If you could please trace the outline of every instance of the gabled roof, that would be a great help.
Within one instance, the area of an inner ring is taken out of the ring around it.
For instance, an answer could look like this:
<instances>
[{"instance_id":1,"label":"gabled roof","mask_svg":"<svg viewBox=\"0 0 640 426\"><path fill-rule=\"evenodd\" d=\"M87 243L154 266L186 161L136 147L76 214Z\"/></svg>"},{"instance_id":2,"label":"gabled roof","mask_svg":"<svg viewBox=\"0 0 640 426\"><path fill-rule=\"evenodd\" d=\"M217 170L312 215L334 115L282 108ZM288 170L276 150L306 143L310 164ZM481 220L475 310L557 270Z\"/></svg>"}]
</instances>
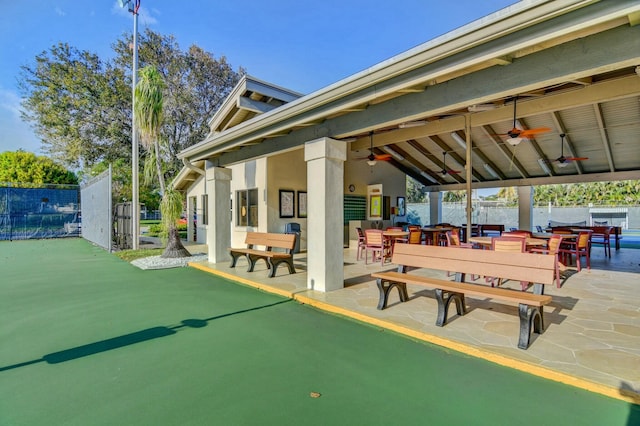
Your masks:
<instances>
[{"instance_id":1,"label":"gabled roof","mask_svg":"<svg viewBox=\"0 0 640 426\"><path fill-rule=\"evenodd\" d=\"M382 153L391 148L397 155L389 163L433 190L463 189L467 178L466 173L441 175L443 152L447 152L447 168L464 170L467 163L465 144L472 146L470 174L474 187L507 186L640 178L640 3L636 0L597 1L591 0L527 0L515 4L322 89L230 127L220 127L202 142L181 152L180 157L192 162L207 159L220 167L300 146L310 140L325 136L350 141L352 150L369 151L369 131L374 131L374 150ZM513 127L513 104L516 97L518 125L524 128L547 127L551 129L514 147L508 144L504 135ZM566 157L590 157L583 161L573 161L566 167L559 167L561 145ZM562 146L559 134L567 134Z\"/></svg>"},{"instance_id":2,"label":"gabled roof","mask_svg":"<svg viewBox=\"0 0 640 426\"><path fill-rule=\"evenodd\" d=\"M263 81L248 75L243 75L222 105L208 122L210 130L206 140L214 139L219 134L259 115L277 108L302 96L298 93ZM177 190L184 190L204 172L204 160L193 162L188 162L183 159L184 166L172 183Z\"/></svg>"},{"instance_id":3,"label":"gabled roof","mask_svg":"<svg viewBox=\"0 0 640 426\"><path fill-rule=\"evenodd\" d=\"M272 110L282 105L292 101L302 96L301 94L262 81L248 75L244 75L231 92L221 107L208 122L211 134L216 134L224 131L252 118L258 115Z\"/></svg>"}]
</instances>

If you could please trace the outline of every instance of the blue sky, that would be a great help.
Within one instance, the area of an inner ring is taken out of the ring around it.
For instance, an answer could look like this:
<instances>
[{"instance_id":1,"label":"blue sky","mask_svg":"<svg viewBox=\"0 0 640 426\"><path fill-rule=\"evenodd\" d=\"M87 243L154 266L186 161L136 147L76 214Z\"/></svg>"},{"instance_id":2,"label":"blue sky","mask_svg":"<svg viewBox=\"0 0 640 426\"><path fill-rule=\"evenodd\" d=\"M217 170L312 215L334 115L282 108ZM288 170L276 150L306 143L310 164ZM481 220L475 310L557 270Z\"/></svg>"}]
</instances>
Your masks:
<instances>
[{"instance_id":1,"label":"blue sky","mask_svg":"<svg viewBox=\"0 0 640 426\"><path fill-rule=\"evenodd\" d=\"M321 1L287 0L203 1L142 0L139 21L139 31L150 28L159 33L174 35L182 50L195 43L217 57L224 56L234 68L243 67L254 77L306 94L322 88L468 23L515 3L515 0L457 0L453 1L417 0L325 0ZM132 31L133 21L131 14L120 8L117 0L26 0L18 1L0 0L0 152L22 149L40 154L40 142L30 129L19 117L20 99L17 82L21 65L32 64L36 55L61 42L96 53L105 59L112 57L111 44L123 33Z\"/></svg>"}]
</instances>

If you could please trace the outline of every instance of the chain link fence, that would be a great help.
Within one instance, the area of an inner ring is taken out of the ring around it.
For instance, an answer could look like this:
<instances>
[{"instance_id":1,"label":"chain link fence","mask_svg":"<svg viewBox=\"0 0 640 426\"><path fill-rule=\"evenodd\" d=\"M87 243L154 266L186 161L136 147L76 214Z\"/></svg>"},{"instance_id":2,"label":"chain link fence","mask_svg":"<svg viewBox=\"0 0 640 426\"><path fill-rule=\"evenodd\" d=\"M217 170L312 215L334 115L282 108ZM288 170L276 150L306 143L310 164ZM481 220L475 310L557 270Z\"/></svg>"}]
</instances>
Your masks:
<instances>
[{"instance_id":1,"label":"chain link fence","mask_svg":"<svg viewBox=\"0 0 640 426\"><path fill-rule=\"evenodd\" d=\"M0 240L15 240L72 237L78 237L81 233L80 190L79 185L44 185L36 187L23 187L9 183L0 183Z\"/></svg>"}]
</instances>

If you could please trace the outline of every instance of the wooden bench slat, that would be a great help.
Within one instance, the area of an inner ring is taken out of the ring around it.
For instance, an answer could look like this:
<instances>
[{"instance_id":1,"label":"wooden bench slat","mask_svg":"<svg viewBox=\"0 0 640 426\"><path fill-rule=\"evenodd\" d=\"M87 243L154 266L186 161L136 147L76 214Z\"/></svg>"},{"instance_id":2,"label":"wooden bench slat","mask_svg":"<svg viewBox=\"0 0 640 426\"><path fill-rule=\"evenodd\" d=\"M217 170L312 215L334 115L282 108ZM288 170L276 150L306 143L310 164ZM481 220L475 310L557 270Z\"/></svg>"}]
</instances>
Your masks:
<instances>
[{"instance_id":1,"label":"wooden bench slat","mask_svg":"<svg viewBox=\"0 0 640 426\"><path fill-rule=\"evenodd\" d=\"M520 321L519 348L527 350L532 332L540 333L544 330L543 307L552 301L551 296L542 294L545 284L554 284L555 274L555 256L551 255L524 253L504 253L486 250L473 250L456 247L446 247L397 243L395 247L392 262L400 266L397 272L381 272L371 274L376 281L380 294L378 309L385 309L389 294L394 287L398 288L401 303L408 301L407 284L414 284L434 289L438 307L436 325L444 326L447 320L449 307L454 301L458 315L466 314L465 295L495 299L500 301L518 304L518 313ZM534 282L534 294L515 290L463 282L462 274L486 276L525 282ZM456 272L456 282L410 273L410 268L420 268Z\"/></svg>"},{"instance_id":2,"label":"wooden bench slat","mask_svg":"<svg viewBox=\"0 0 640 426\"><path fill-rule=\"evenodd\" d=\"M397 243L394 248L392 263L406 266L456 272L486 276L494 276L517 281L531 281L542 284L554 284L555 260L554 256L530 253L504 253L487 250L474 250L459 248Z\"/></svg>"},{"instance_id":3,"label":"wooden bench slat","mask_svg":"<svg viewBox=\"0 0 640 426\"><path fill-rule=\"evenodd\" d=\"M551 302L552 298L548 295L540 295L508 289L496 287L492 287L475 284L443 280L435 278L418 276L396 272L373 273L371 277L394 281L402 281L411 284L419 285L431 288L438 288L449 291L455 291L478 296L488 296L497 299L536 306L542 306Z\"/></svg>"},{"instance_id":4,"label":"wooden bench slat","mask_svg":"<svg viewBox=\"0 0 640 426\"><path fill-rule=\"evenodd\" d=\"M270 270L269 275L270 278L274 276L278 265L281 263L286 263L291 274L295 273L295 269L293 263L293 250L295 246L296 234L286 234L255 232L247 232L245 239L248 248L229 248L232 259L230 267L235 267L238 258L242 255L246 257L249 263L248 272L252 272L256 261L263 258ZM264 247L262 250L258 247Z\"/></svg>"}]
</instances>

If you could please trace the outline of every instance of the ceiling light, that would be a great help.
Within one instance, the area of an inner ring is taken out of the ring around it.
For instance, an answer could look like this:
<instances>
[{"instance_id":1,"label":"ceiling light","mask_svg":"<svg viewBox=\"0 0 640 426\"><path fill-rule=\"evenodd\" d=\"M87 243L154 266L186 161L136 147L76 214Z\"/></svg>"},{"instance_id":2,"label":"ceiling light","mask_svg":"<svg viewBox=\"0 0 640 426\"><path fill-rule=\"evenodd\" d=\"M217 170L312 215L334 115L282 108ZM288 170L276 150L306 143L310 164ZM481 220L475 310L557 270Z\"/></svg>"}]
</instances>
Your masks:
<instances>
[{"instance_id":1,"label":"ceiling light","mask_svg":"<svg viewBox=\"0 0 640 426\"><path fill-rule=\"evenodd\" d=\"M376 160L368 160L367 163L370 166L375 166L376 164Z\"/></svg>"},{"instance_id":2,"label":"ceiling light","mask_svg":"<svg viewBox=\"0 0 640 426\"><path fill-rule=\"evenodd\" d=\"M465 151L467 148L466 141L459 136L456 132L451 132L450 135Z\"/></svg>"},{"instance_id":3,"label":"ceiling light","mask_svg":"<svg viewBox=\"0 0 640 426\"><path fill-rule=\"evenodd\" d=\"M516 138L508 138L507 137L506 142L512 146L516 146L522 142L524 138L518 137L514 137Z\"/></svg>"},{"instance_id":4,"label":"ceiling light","mask_svg":"<svg viewBox=\"0 0 640 426\"><path fill-rule=\"evenodd\" d=\"M398 125L399 128L407 128L423 126L424 125L428 123L424 120L417 120L415 121L405 122Z\"/></svg>"},{"instance_id":5,"label":"ceiling light","mask_svg":"<svg viewBox=\"0 0 640 426\"><path fill-rule=\"evenodd\" d=\"M568 160L563 162L559 162L558 165L559 167L563 168L568 166L569 164Z\"/></svg>"},{"instance_id":6,"label":"ceiling light","mask_svg":"<svg viewBox=\"0 0 640 426\"><path fill-rule=\"evenodd\" d=\"M551 172L549 167L545 159L541 158L540 158L537 160L540 166L546 174L551 175Z\"/></svg>"},{"instance_id":7,"label":"ceiling light","mask_svg":"<svg viewBox=\"0 0 640 426\"><path fill-rule=\"evenodd\" d=\"M382 149L393 156L393 157L399 161L403 161L405 158L397 152L391 148L386 146L385 145Z\"/></svg>"},{"instance_id":8,"label":"ceiling light","mask_svg":"<svg viewBox=\"0 0 640 426\"><path fill-rule=\"evenodd\" d=\"M486 163L484 163L483 166L486 171L493 177L497 179L499 179L499 175L496 172L491 166L490 164Z\"/></svg>"}]
</instances>

